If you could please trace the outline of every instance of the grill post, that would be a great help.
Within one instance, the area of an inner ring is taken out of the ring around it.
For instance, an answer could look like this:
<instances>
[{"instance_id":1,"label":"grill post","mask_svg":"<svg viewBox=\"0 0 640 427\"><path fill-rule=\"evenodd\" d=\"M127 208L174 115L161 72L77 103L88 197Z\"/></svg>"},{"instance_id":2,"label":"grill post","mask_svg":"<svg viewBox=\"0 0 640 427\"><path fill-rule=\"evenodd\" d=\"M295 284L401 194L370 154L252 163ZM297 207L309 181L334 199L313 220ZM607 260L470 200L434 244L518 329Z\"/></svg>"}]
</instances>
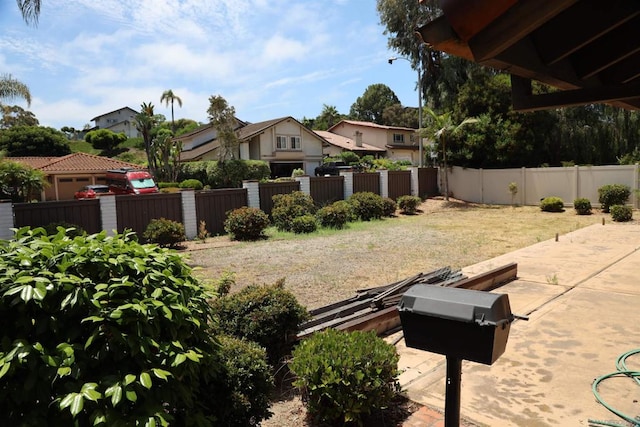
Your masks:
<instances>
[{"instance_id":1,"label":"grill post","mask_svg":"<svg viewBox=\"0 0 640 427\"><path fill-rule=\"evenodd\" d=\"M461 400L460 396L461 392L461 370L462 358L446 355L446 386L445 409L445 427L459 427L460 423L460 404Z\"/></svg>"}]
</instances>

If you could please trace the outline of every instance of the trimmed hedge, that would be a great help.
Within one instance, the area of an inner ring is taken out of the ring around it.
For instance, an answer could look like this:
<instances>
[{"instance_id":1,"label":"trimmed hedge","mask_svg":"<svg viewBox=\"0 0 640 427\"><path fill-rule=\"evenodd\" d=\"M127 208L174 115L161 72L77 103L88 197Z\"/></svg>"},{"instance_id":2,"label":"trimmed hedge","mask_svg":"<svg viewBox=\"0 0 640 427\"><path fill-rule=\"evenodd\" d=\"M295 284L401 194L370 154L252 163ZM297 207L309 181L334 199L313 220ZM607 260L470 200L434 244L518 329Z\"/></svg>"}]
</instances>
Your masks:
<instances>
[{"instance_id":1,"label":"trimmed hedge","mask_svg":"<svg viewBox=\"0 0 640 427\"><path fill-rule=\"evenodd\" d=\"M547 212L562 212L564 209L564 203L562 199L558 197L553 196L551 197L547 197L541 200L540 206L541 210Z\"/></svg>"}]
</instances>

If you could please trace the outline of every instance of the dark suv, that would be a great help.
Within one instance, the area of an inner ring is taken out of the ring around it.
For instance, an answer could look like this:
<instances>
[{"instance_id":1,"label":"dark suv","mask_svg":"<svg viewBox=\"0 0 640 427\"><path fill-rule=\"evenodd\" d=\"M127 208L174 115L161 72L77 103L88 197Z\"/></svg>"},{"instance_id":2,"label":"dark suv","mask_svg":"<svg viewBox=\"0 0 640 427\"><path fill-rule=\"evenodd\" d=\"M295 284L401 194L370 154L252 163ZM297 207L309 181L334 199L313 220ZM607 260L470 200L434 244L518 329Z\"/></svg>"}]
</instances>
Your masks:
<instances>
[{"instance_id":1,"label":"dark suv","mask_svg":"<svg viewBox=\"0 0 640 427\"><path fill-rule=\"evenodd\" d=\"M338 161L336 162L328 162L321 165L315 168L315 175L318 176L332 175L337 176L341 170L344 171L350 171L354 169L344 162Z\"/></svg>"}]
</instances>

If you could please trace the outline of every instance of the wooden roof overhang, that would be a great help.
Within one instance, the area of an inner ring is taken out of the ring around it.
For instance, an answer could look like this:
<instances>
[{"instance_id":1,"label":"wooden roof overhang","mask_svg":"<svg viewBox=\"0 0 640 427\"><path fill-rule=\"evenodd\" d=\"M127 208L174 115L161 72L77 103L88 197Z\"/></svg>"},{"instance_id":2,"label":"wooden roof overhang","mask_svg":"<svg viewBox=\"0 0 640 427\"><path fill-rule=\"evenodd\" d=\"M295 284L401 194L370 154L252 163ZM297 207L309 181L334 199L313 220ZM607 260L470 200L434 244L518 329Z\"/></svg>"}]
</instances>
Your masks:
<instances>
[{"instance_id":1,"label":"wooden roof overhang","mask_svg":"<svg viewBox=\"0 0 640 427\"><path fill-rule=\"evenodd\" d=\"M513 108L518 111L526 111L601 103L634 110L640 109L640 0L439 0L443 15L416 29L422 40L434 49L470 60L511 74ZM556 92L536 95L532 94L532 79L560 89Z\"/></svg>"}]
</instances>

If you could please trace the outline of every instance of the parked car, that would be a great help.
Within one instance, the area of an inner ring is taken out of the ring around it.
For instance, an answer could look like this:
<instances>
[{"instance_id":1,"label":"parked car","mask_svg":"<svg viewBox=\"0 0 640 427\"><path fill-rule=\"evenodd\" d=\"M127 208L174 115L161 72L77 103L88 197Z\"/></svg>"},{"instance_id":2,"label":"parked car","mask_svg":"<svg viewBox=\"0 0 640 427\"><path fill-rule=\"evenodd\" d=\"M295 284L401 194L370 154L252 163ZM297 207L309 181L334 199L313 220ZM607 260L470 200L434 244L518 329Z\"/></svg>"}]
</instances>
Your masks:
<instances>
[{"instance_id":1,"label":"parked car","mask_svg":"<svg viewBox=\"0 0 640 427\"><path fill-rule=\"evenodd\" d=\"M337 176L341 170L346 171L350 171L354 169L344 162L338 161L336 162L328 162L321 165L315 168L315 176L321 176L330 175Z\"/></svg>"},{"instance_id":2,"label":"parked car","mask_svg":"<svg viewBox=\"0 0 640 427\"><path fill-rule=\"evenodd\" d=\"M112 194L109 189L108 185L87 185L78 190L74 195L74 199L92 199L100 196L106 194Z\"/></svg>"},{"instance_id":3,"label":"parked car","mask_svg":"<svg viewBox=\"0 0 640 427\"><path fill-rule=\"evenodd\" d=\"M157 186L153 178L147 170L127 168L107 170L106 179L110 191L116 194L141 194L158 193L159 191Z\"/></svg>"}]
</instances>

